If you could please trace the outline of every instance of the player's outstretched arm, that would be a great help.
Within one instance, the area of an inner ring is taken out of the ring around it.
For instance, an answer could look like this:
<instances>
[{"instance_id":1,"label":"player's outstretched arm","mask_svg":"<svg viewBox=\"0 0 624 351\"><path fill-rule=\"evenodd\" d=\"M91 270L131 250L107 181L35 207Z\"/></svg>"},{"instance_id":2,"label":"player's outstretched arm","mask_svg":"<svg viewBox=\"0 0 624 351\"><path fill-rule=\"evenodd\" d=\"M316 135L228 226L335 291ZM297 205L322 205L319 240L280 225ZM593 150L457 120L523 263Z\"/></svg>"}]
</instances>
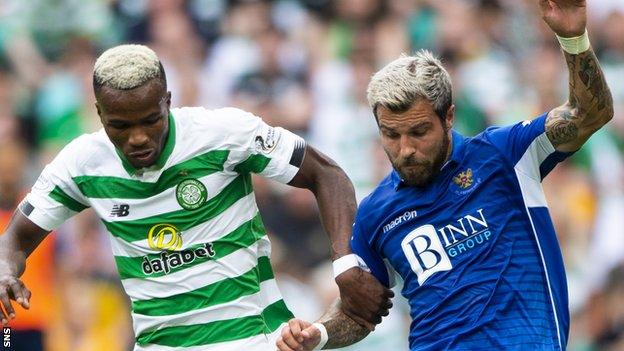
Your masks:
<instances>
[{"instance_id":1,"label":"player's outstretched arm","mask_svg":"<svg viewBox=\"0 0 624 351\"><path fill-rule=\"evenodd\" d=\"M352 253L350 246L350 241L356 206L355 195L353 185L343 170L331 159L310 146L306 146L305 156L299 171L289 185L309 189L314 193L318 203L322 222L331 240L333 260ZM355 267L339 274L336 278L342 300L342 307L345 313L360 324L373 331L375 324L381 323L381 317L388 314L388 309L391 304L389 299L394 296L393 292L381 284L373 275L359 268Z\"/></svg>"},{"instance_id":2,"label":"player's outstretched arm","mask_svg":"<svg viewBox=\"0 0 624 351\"><path fill-rule=\"evenodd\" d=\"M356 322L348 316L344 314L340 306L340 299L337 299L326 313L317 323L321 323L325 327L327 334L327 342L321 349L329 349L340 348L348 346L358 342L368 335L370 331ZM279 351L304 351L313 350L318 346L321 341L321 331L313 324L296 318L290 320L287 326L282 329L280 338L277 339L276 345Z\"/></svg>"},{"instance_id":3,"label":"player's outstretched arm","mask_svg":"<svg viewBox=\"0 0 624 351\"><path fill-rule=\"evenodd\" d=\"M567 152L577 151L587 140L590 136L608 122L613 116L613 100L596 56L589 44L586 31L586 0L540 0L541 13L544 20L561 40L569 73L569 98L565 104L554 109L548 114L546 122L546 132L550 141L557 150Z\"/></svg>"},{"instance_id":4,"label":"player's outstretched arm","mask_svg":"<svg viewBox=\"0 0 624 351\"><path fill-rule=\"evenodd\" d=\"M19 278L24 272L26 263L26 259L45 237L49 232L40 228L22 214L20 210L16 210L6 230L0 237L0 317L2 324L6 325L10 319L14 318L16 314L10 300L13 300L28 310L31 293Z\"/></svg>"}]
</instances>

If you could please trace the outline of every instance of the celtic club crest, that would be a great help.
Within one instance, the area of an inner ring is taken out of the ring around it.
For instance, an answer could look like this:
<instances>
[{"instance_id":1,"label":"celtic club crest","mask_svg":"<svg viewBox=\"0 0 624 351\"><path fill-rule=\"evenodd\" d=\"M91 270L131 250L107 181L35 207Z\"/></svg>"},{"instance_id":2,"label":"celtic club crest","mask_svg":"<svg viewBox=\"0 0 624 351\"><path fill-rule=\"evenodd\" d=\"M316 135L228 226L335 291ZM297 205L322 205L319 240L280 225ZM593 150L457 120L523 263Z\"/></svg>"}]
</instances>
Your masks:
<instances>
[{"instance_id":1,"label":"celtic club crest","mask_svg":"<svg viewBox=\"0 0 624 351\"><path fill-rule=\"evenodd\" d=\"M176 198L181 207L187 210L192 210L196 209L200 207L206 202L207 196L207 192L206 188L203 183L195 179L186 179L179 183L176 188Z\"/></svg>"}]
</instances>

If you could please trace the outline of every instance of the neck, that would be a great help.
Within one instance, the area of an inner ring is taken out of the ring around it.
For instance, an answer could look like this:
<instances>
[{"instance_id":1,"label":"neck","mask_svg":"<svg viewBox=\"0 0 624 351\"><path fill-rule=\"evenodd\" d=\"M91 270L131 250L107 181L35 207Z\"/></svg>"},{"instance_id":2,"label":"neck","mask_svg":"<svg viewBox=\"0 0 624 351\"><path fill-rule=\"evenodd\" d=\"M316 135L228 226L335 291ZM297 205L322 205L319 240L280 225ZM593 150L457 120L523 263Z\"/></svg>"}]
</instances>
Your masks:
<instances>
[{"instance_id":1,"label":"neck","mask_svg":"<svg viewBox=\"0 0 624 351\"><path fill-rule=\"evenodd\" d=\"M449 141L448 146L446 152L445 161L444 159L443 165L446 165L447 162L449 162L452 154L453 146L453 139L452 134L450 128L448 132L447 130L447 136Z\"/></svg>"}]
</instances>

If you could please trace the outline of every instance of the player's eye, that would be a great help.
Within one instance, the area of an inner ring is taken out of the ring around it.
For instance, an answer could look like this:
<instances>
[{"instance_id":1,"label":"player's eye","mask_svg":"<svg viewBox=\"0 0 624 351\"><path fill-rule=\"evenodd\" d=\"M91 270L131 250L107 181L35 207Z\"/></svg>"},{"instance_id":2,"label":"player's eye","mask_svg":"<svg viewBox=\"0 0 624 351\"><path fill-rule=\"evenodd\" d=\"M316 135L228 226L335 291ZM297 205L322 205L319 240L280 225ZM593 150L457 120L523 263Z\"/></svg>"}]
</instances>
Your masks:
<instances>
[{"instance_id":1,"label":"player's eye","mask_svg":"<svg viewBox=\"0 0 624 351\"><path fill-rule=\"evenodd\" d=\"M161 116L159 114L158 116L150 117L149 119L145 120L144 124L148 125L152 125L160 121L161 120Z\"/></svg>"},{"instance_id":2,"label":"player's eye","mask_svg":"<svg viewBox=\"0 0 624 351\"><path fill-rule=\"evenodd\" d=\"M111 128L122 130L122 129L126 129L128 126L128 125L124 123L112 122L107 124Z\"/></svg>"},{"instance_id":3,"label":"player's eye","mask_svg":"<svg viewBox=\"0 0 624 351\"><path fill-rule=\"evenodd\" d=\"M429 126L428 125L424 125L410 130L410 135L416 137L420 137L426 135L429 130Z\"/></svg>"},{"instance_id":4,"label":"player's eye","mask_svg":"<svg viewBox=\"0 0 624 351\"><path fill-rule=\"evenodd\" d=\"M419 137L424 135L428 132L427 131L426 129L417 129L419 130L414 130L410 132L411 135L415 137Z\"/></svg>"},{"instance_id":5,"label":"player's eye","mask_svg":"<svg viewBox=\"0 0 624 351\"><path fill-rule=\"evenodd\" d=\"M385 137L392 139L396 139L400 137L400 134L396 133L397 132L388 131L384 131L383 133Z\"/></svg>"}]
</instances>

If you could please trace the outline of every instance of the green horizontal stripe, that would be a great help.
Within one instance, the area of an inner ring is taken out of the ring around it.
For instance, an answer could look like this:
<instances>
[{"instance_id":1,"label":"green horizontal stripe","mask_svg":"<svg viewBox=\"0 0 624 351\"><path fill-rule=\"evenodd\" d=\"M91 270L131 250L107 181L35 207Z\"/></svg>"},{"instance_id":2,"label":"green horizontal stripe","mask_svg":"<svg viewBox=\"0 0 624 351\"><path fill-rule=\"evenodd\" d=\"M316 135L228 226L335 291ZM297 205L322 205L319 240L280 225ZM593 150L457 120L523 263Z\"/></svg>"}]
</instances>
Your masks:
<instances>
[{"instance_id":1,"label":"green horizontal stripe","mask_svg":"<svg viewBox=\"0 0 624 351\"><path fill-rule=\"evenodd\" d=\"M119 221L113 222L103 221L107 229L115 236L129 242L145 239L146 241L150 229L155 225L160 224L168 224L177 228L181 233L182 238L184 241L184 231L189 229L216 217L230 207L235 203L252 192L251 175L240 175L233 180L218 194L210 199L202 206L195 210L180 210L131 221Z\"/></svg>"},{"instance_id":2,"label":"green horizontal stripe","mask_svg":"<svg viewBox=\"0 0 624 351\"><path fill-rule=\"evenodd\" d=\"M254 154L249 156L246 160L238 164L234 167L234 171L241 173L260 173L264 170L271 160L271 159L262 155L258 154Z\"/></svg>"},{"instance_id":3,"label":"green horizontal stripe","mask_svg":"<svg viewBox=\"0 0 624 351\"><path fill-rule=\"evenodd\" d=\"M286 322L295 317L285 304L283 300L280 300L275 303L269 306L263 311L262 315L266 325L265 333L269 334L277 330L282 323Z\"/></svg>"},{"instance_id":4,"label":"green horizontal stripe","mask_svg":"<svg viewBox=\"0 0 624 351\"><path fill-rule=\"evenodd\" d=\"M50 197L64 206L75 212L80 212L85 209L89 207L81 203L74 199L63 191L60 187L56 186L49 194Z\"/></svg>"},{"instance_id":5,"label":"green horizontal stripe","mask_svg":"<svg viewBox=\"0 0 624 351\"><path fill-rule=\"evenodd\" d=\"M172 347L187 347L205 345L223 342L238 340L251 337L262 334L268 334L276 330L282 323L287 321L293 316L286 306L282 299L265 308L261 315L250 316L201 324L177 326L169 327L142 333L136 338L137 344L145 346L149 344L154 344Z\"/></svg>"},{"instance_id":6,"label":"green horizontal stripe","mask_svg":"<svg viewBox=\"0 0 624 351\"><path fill-rule=\"evenodd\" d=\"M215 254L213 257L198 257L193 261L186 264L171 269L169 274L184 269L212 260L218 259L226 256L234 252L239 249L248 247L267 234L263 225L259 213L254 218L242 224L236 229L224 236L212 242L212 246ZM154 277L158 277L168 274L164 272L155 272L148 275L144 274L142 267L144 261L144 257L149 261L160 258L161 253L157 253L139 257L114 256L121 279ZM196 244L185 250L194 250L205 246L204 244Z\"/></svg>"},{"instance_id":7,"label":"green horizontal stripe","mask_svg":"<svg viewBox=\"0 0 624 351\"><path fill-rule=\"evenodd\" d=\"M140 199L151 197L177 185L182 180L188 178L200 178L222 170L230 152L226 150L213 150L173 166L165 170L155 183L145 182L117 177L103 176L80 176L72 178L85 197L92 198Z\"/></svg>"},{"instance_id":8,"label":"green horizontal stripe","mask_svg":"<svg viewBox=\"0 0 624 351\"><path fill-rule=\"evenodd\" d=\"M140 300L132 302L132 309L134 313L151 316L164 316L177 314L230 302L239 298L253 294L260 291L259 283L274 278L268 256L258 257L258 265L238 277L225 279L198 289L164 298L156 298L148 300Z\"/></svg>"}]
</instances>

